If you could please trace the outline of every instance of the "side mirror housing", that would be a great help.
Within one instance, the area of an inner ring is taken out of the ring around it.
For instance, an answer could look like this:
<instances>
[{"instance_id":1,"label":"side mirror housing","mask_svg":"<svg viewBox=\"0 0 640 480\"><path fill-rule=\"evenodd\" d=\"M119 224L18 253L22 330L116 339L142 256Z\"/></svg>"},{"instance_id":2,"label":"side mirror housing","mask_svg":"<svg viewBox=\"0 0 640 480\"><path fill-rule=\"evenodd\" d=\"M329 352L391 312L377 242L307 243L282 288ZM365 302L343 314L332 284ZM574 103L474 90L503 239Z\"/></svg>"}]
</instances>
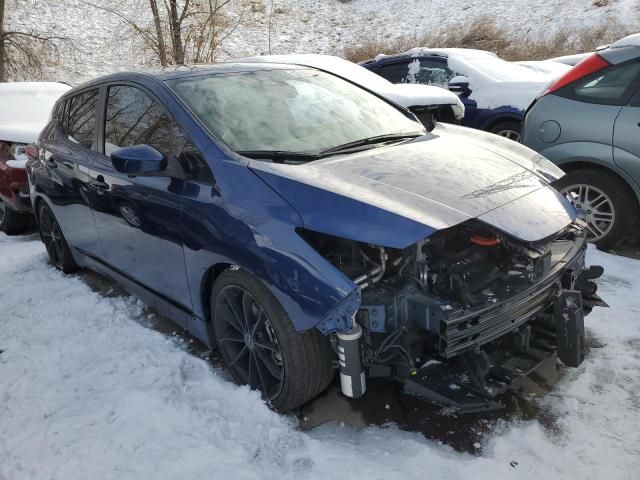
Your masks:
<instances>
[{"instance_id":1,"label":"side mirror housing","mask_svg":"<svg viewBox=\"0 0 640 480\"><path fill-rule=\"evenodd\" d=\"M468 77L462 76L455 76L449 81L448 85L448 89L452 92L458 95L468 95L472 92L469 87L469 81Z\"/></svg>"},{"instance_id":2,"label":"side mirror housing","mask_svg":"<svg viewBox=\"0 0 640 480\"><path fill-rule=\"evenodd\" d=\"M116 150L111 153L111 160L115 169L119 172L134 176L154 174L162 171L167 168L167 161L164 155L149 145L134 145L136 146L127 147Z\"/></svg>"}]
</instances>

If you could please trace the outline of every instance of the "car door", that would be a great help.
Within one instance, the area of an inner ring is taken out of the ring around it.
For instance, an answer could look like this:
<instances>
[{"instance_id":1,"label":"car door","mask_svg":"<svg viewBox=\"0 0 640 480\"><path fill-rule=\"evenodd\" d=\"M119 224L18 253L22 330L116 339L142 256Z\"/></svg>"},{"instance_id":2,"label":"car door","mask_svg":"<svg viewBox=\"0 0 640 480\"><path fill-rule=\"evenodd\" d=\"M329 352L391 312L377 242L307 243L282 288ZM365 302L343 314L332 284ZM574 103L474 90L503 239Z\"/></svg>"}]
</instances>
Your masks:
<instances>
[{"instance_id":1,"label":"car door","mask_svg":"<svg viewBox=\"0 0 640 480\"><path fill-rule=\"evenodd\" d=\"M631 178L638 188L640 188L640 89L638 89L628 105L622 108L616 119L614 127L613 150L614 161L616 165L625 171Z\"/></svg>"},{"instance_id":2,"label":"car door","mask_svg":"<svg viewBox=\"0 0 640 480\"><path fill-rule=\"evenodd\" d=\"M68 98L65 102L63 108L57 111L58 118L54 118L48 134L40 137L41 156L45 169L44 179L39 180L39 186L50 202L54 213L70 245L84 253L99 257L102 254L89 201L91 193L89 186L89 169L98 156L97 145L97 107L101 93L100 88L90 88Z\"/></svg>"},{"instance_id":3,"label":"car door","mask_svg":"<svg viewBox=\"0 0 640 480\"><path fill-rule=\"evenodd\" d=\"M184 310L191 311L192 304L187 282L181 231L181 194L183 186L182 171L171 151L172 119L169 113L151 93L133 84L115 84L107 86L101 144L101 154L91 169L91 183L97 199L92 203L99 237L104 250L106 261L113 269L176 304ZM119 172L113 167L110 156L112 152L121 148L142 144L151 146L163 154L168 160L168 169L160 174L132 177Z\"/></svg>"}]
</instances>

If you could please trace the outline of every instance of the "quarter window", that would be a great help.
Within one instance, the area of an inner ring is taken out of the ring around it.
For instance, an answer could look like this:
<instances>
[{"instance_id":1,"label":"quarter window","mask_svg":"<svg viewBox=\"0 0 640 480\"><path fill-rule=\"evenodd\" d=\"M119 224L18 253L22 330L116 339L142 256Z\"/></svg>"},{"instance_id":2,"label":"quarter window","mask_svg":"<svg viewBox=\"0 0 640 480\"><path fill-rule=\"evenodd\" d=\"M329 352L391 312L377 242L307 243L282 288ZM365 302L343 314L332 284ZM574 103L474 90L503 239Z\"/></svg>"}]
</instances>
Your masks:
<instances>
[{"instance_id":1,"label":"quarter window","mask_svg":"<svg viewBox=\"0 0 640 480\"><path fill-rule=\"evenodd\" d=\"M186 178L202 183L212 185L215 183L213 175L210 169L199 150L194 146L189 138L181 127L174 124L173 131L173 154L180 166Z\"/></svg>"},{"instance_id":2,"label":"quarter window","mask_svg":"<svg viewBox=\"0 0 640 480\"><path fill-rule=\"evenodd\" d=\"M590 103L617 105L623 105L628 98L633 88L637 87L636 80L640 72L640 62L635 62L626 64L613 68L609 68L603 72L598 72L585 78L570 86L569 96L579 101Z\"/></svg>"},{"instance_id":3,"label":"quarter window","mask_svg":"<svg viewBox=\"0 0 640 480\"><path fill-rule=\"evenodd\" d=\"M96 115L96 107L98 99L99 90L95 89L79 94L69 99L67 105L67 121L65 127L65 131L69 140L88 149L93 149L95 145Z\"/></svg>"},{"instance_id":4,"label":"quarter window","mask_svg":"<svg viewBox=\"0 0 640 480\"><path fill-rule=\"evenodd\" d=\"M120 148L143 144L150 145L168 157L171 151L171 119L160 104L144 92L137 88L129 86L111 86L108 92L105 125L104 151L105 155L109 155L114 151Z\"/></svg>"}]
</instances>

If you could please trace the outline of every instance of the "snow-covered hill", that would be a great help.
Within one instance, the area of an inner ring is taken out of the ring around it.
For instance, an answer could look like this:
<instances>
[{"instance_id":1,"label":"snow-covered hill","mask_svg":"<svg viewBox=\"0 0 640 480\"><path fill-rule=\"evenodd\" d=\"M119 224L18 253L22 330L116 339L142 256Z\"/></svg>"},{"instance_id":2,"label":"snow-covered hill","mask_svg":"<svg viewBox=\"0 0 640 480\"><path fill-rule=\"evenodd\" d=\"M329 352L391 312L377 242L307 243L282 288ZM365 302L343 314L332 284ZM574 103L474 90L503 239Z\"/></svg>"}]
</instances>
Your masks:
<instances>
[{"instance_id":1,"label":"snow-covered hill","mask_svg":"<svg viewBox=\"0 0 640 480\"><path fill-rule=\"evenodd\" d=\"M274 0L271 41L273 53L332 53L339 52L364 32L388 39L444 27L482 16L493 19L508 32L515 35L544 34L562 28L594 24L608 18L615 18L624 23L632 24L640 19L640 0L540 0L535 2L524 0L356 0L347 3L336 0ZM52 67L46 78L69 81L73 83L116 70L137 67L142 63L131 47L131 42L121 39L123 28L121 20L115 15L89 6L83 0L7 0L8 25L22 24L24 28L66 36L76 41L75 60L67 53L60 68ZM264 11L256 13L227 39L220 52L221 58L249 55L268 51L269 12L272 0L261 0L265 7ZM124 14L135 17L142 15L147 2L139 0L96 0L97 5L118 6Z\"/></svg>"}]
</instances>

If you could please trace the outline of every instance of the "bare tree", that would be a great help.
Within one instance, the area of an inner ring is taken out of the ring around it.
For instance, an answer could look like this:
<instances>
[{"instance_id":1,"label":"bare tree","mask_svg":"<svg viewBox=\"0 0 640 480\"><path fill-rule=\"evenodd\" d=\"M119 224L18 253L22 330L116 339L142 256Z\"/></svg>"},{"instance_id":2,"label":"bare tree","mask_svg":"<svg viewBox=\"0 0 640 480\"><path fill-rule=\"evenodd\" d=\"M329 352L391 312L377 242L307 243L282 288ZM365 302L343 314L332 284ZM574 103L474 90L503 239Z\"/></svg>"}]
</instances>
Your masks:
<instances>
[{"instance_id":1,"label":"bare tree","mask_svg":"<svg viewBox=\"0 0 640 480\"><path fill-rule=\"evenodd\" d=\"M88 0L81 0L86 4L118 16L129 29L135 39L141 41L145 48L152 52L155 59L161 65L210 62L214 60L217 51L223 41L236 30L243 20L248 9L249 0L146 0L139 5L144 9L148 8L150 22L127 15L120 8L98 4Z\"/></svg>"},{"instance_id":2,"label":"bare tree","mask_svg":"<svg viewBox=\"0 0 640 480\"><path fill-rule=\"evenodd\" d=\"M0 0L0 83L12 79L38 79L42 77L43 70L46 65L57 62L60 55L60 48L63 44L72 48L70 40L61 36L44 34L34 31L22 31L18 27L4 28L6 0Z\"/></svg>"}]
</instances>

